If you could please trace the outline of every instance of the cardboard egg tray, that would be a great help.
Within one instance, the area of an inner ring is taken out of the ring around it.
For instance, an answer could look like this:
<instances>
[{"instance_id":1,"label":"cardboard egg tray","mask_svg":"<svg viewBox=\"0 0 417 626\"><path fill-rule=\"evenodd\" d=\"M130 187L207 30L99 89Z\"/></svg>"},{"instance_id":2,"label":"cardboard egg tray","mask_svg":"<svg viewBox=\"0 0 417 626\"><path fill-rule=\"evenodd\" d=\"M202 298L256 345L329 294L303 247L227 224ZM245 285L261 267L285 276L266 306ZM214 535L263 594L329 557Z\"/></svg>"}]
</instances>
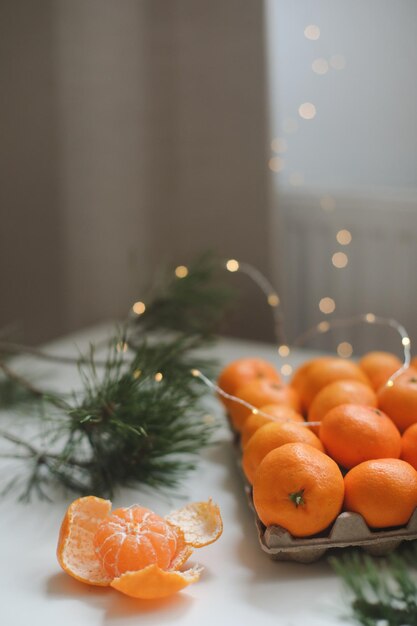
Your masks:
<instances>
[{"instance_id":1,"label":"cardboard egg tray","mask_svg":"<svg viewBox=\"0 0 417 626\"><path fill-rule=\"evenodd\" d=\"M254 514L259 541L262 549L274 560L310 563L320 559L328 550L337 548L360 547L373 556L383 556L394 550L403 542L417 539L417 510L416 508L406 526L393 528L388 530L371 530L360 514L349 512L342 512L327 530L311 537L295 538L286 530L279 526L271 526L265 527L259 518L254 507L252 495L252 488L245 477L241 464L241 450L239 441L234 432L239 466L244 482L249 505Z\"/></svg>"}]
</instances>

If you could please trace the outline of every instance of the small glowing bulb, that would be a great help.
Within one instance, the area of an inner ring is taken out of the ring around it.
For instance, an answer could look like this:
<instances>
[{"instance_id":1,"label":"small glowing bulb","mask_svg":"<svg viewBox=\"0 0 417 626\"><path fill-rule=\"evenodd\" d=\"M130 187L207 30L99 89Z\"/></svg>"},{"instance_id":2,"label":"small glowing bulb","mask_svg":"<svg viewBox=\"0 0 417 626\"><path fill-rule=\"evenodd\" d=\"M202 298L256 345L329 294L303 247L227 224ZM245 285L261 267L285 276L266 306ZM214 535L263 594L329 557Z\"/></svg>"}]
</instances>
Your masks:
<instances>
[{"instance_id":1,"label":"small glowing bulb","mask_svg":"<svg viewBox=\"0 0 417 626\"><path fill-rule=\"evenodd\" d=\"M332 263L336 268L340 269L346 267L348 263L348 258L346 254L342 252L338 252L333 254L332 259Z\"/></svg>"},{"instance_id":2,"label":"small glowing bulb","mask_svg":"<svg viewBox=\"0 0 417 626\"><path fill-rule=\"evenodd\" d=\"M410 344L410 338L408 337L403 337L402 341L402 345L405 346L409 346Z\"/></svg>"},{"instance_id":3,"label":"small glowing bulb","mask_svg":"<svg viewBox=\"0 0 417 626\"><path fill-rule=\"evenodd\" d=\"M201 373L198 369L192 369L191 372L192 376L197 377L198 377L202 374Z\"/></svg>"},{"instance_id":4,"label":"small glowing bulb","mask_svg":"<svg viewBox=\"0 0 417 626\"><path fill-rule=\"evenodd\" d=\"M274 138L271 142L271 147L273 151L279 154L279 153L283 153L287 151L288 147L288 143L286 139L284 138L276 137L278 138Z\"/></svg>"},{"instance_id":5,"label":"small glowing bulb","mask_svg":"<svg viewBox=\"0 0 417 626\"><path fill-rule=\"evenodd\" d=\"M181 266L177 266L175 270L175 275L179 278L184 278L188 275L189 271L187 267L183 265L179 265Z\"/></svg>"},{"instance_id":6,"label":"small glowing bulb","mask_svg":"<svg viewBox=\"0 0 417 626\"><path fill-rule=\"evenodd\" d=\"M339 54L331 56L330 61L330 65L333 69L338 70L343 70L346 66L346 60L344 56Z\"/></svg>"},{"instance_id":7,"label":"small glowing bulb","mask_svg":"<svg viewBox=\"0 0 417 626\"><path fill-rule=\"evenodd\" d=\"M336 206L336 203L334 197L330 195L326 195L320 198L320 205L323 210L327 212L330 212L334 210Z\"/></svg>"},{"instance_id":8,"label":"small glowing bulb","mask_svg":"<svg viewBox=\"0 0 417 626\"><path fill-rule=\"evenodd\" d=\"M351 244L352 236L349 230L343 229L337 232L336 238L337 242L341 245L347 245Z\"/></svg>"},{"instance_id":9,"label":"small glowing bulb","mask_svg":"<svg viewBox=\"0 0 417 626\"><path fill-rule=\"evenodd\" d=\"M315 105L309 102L305 102L299 106L298 110L300 117L306 120L310 120L314 118L316 115L316 109Z\"/></svg>"},{"instance_id":10,"label":"small glowing bulb","mask_svg":"<svg viewBox=\"0 0 417 626\"><path fill-rule=\"evenodd\" d=\"M329 69L329 65L326 59L322 58L318 58L313 61L312 65L312 69L316 74L323 75L327 73Z\"/></svg>"},{"instance_id":11,"label":"small glowing bulb","mask_svg":"<svg viewBox=\"0 0 417 626\"><path fill-rule=\"evenodd\" d=\"M280 301L278 295L274 293L270 293L268 296L267 301L268 299L268 303L271 307L275 307L279 306Z\"/></svg>"},{"instance_id":12,"label":"small glowing bulb","mask_svg":"<svg viewBox=\"0 0 417 626\"><path fill-rule=\"evenodd\" d=\"M136 371L135 369L133 373L133 377L136 381L141 376L142 372L140 369L136 369Z\"/></svg>"},{"instance_id":13,"label":"small glowing bulb","mask_svg":"<svg viewBox=\"0 0 417 626\"><path fill-rule=\"evenodd\" d=\"M284 168L285 163L284 159L278 156L277 156L270 158L270 159L268 163L269 169L274 172L277 173L281 172Z\"/></svg>"},{"instance_id":14,"label":"small glowing bulb","mask_svg":"<svg viewBox=\"0 0 417 626\"><path fill-rule=\"evenodd\" d=\"M135 302L132 307L133 312L137 315L141 315L145 312L146 308L146 306L143 302L139 301L137 302Z\"/></svg>"},{"instance_id":15,"label":"small glowing bulb","mask_svg":"<svg viewBox=\"0 0 417 626\"><path fill-rule=\"evenodd\" d=\"M325 321L323 321L318 324L318 329L320 333L324 333L328 331L330 329L330 325L329 322Z\"/></svg>"},{"instance_id":16,"label":"small glowing bulb","mask_svg":"<svg viewBox=\"0 0 417 626\"><path fill-rule=\"evenodd\" d=\"M163 378L163 374L161 372L157 372L154 377L155 381L157 382L161 382Z\"/></svg>"},{"instance_id":17,"label":"small glowing bulb","mask_svg":"<svg viewBox=\"0 0 417 626\"><path fill-rule=\"evenodd\" d=\"M352 345L350 343L346 342L341 342L337 347L337 352L340 357L344 358L348 358L352 355L353 351Z\"/></svg>"},{"instance_id":18,"label":"small glowing bulb","mask_svg":"<svg viewBox=\"0 0 417 626\"><path fill-rule=\"evenodd\" d=\"M290 347L284 344L278 348L278 352L281 357L285 357L289 356L290 352Z\"/></svg>"},{"instance_id":19,"label":"small glowing bulb","mask_svg":"<svg viewBox=\"0 0 417 626\"><path fill-rule=\"evenodd\" d=\"M314 40L318 40L320 36L320 28L316 25L311 25L313 24L306 26L304 30L304 36L308 39L314 41Z\"/></svg>"},{"instance_id":20,"label":"small glowing bulb","mask_svg":"<svg viewBox=\"0 0 417 626\"><path fill-rule=\"evenodd\" d=\"M389 379L386 384L387 387L392 387L394 385L394 381L391 379Z\"/></svg>"},{"instance_id":21,"label":"small glowing bulb","mask_svg":"<svg viewBox=\"0 0 417 626\"><path fill-rule=\"evenodd\" d=\"M233 259L229 259L226 264L226 267L229 272L235 272L239 270L239 263L237 260Z\"/></svg>"},{"instance_id":22,"label":"small glowing bulb","mask_svg":"<svg viewBox=\"0 0 417 626\"><path fill-rule=\"evenodd\" d=\"M292 373L293 369L291 365L289 364L284 364L281 368L281 370L280 370L283 375L288 376Z\"/></svg>"},{"instance_id":23,"label":"small glowing bulb","mask_svg":"<svg viewBox=\"0 0 417 626\"><path fill-rule=\"evenodd\" d=\"M374 323L376 320L376 316L372 313L368 313L367 315L366 313L365 320L369 323Z\"/></svg>"},{"instance_id":24,"label":"small glowing bulb","mask_svg":"<svg viewBox=\"0 0 417 626\"><path fill-rule=\"evenodd\" d=\"M319 308L322 313L327 314L333 313L336 307L335 302L332 298L328 297L323 297L319 302Z\"/></svg>"},{"instance_id":25,"label":"small glowing bulb","mask_svg":"<svg viewBox=\"0 0 417 626\"><path fill-rule=\"evenodd\" d=\"M253 408L255 409L252 409L252 413L253 415L257 415L259 414L259 410L257 408Z\"/></svg>"}]
</instances>

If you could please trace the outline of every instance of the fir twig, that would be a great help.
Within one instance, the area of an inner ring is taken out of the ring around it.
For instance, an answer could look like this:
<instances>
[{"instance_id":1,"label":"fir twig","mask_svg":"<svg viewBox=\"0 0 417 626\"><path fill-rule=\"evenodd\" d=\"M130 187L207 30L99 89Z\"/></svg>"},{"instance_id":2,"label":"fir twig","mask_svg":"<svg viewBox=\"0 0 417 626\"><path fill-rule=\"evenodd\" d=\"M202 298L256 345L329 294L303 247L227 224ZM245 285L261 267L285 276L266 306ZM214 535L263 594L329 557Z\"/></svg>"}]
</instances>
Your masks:
<instances>
[{"instance_id":1,"label":"fir twig","mask_svg":"<svg viewBox=\"0 0 417 626\"><path fill-rule=\"evenodd\" d=\"M195 334L208 338L215 332L226 311L230 307L236 292L229 287L222 285L221 279L220 262L210 253L205 253L188 267L188 274L182 278L177 278L173 272L164 277L158 291L147 305L144 313L135 319L135 325L142 330L158 330L165 329L179 331L191 335Z\"/></svg>"},{"instance_id":2,"label":"fir twig","mask_svg":"<svg viewBox=\"0 0 417 626\"><path fill-rule=\"evenodd\" d=\"M189 373L197 361L189 356L189 338L180 337L162 345L149 346L144 340L129 365L113 346L103 375L99 377L95 368L93 352L87 366L84 359L79 368L84 390L69 401L53 401L54 405L60 404L62 413L42 450L14 435L0 431L0 435L26 450L32 461L32 471L29 477L24 496L28 498L34 489L51 482L57 482L76 492L110 497L118 486L145 484L157 487L174 487L186 471L194 467L198 452L209 443L213 428L202 420L203 410L198 406L203 390ZM163 379L157 383L154 375L158 372L162 373ZM55 454L49 451L58 441L58 450ZM207 368L209 364L200 361L197 366Z\"/></svg>"},{"instance_id":3,"label":"fir twig","mask_svg":"<svg viewBox=\"0 0 417 626\"><path fill-rule=\"evenodd\" d=\"M351 607L353 616L357 623L367 626L415 626L417 622L417 580L415 571L417 552L416 544L405 543L399 551L390 555L384 559L376 559L364 554L354 551L339 557L332 557L330 561L335 570L341 577L351 596Z\"/></svg>"},{"instance_id":4,"label":"fir twig","mask_svg":"<svg viewBox=\"0 0 417 626\"><path fill-rule=\"evenodd\" d=\"M34 440L26 441L19 433L0 430L0 437L10 445L0 455L5 457L26 460L29 471L24 487L23 498L29 498L33 492L46 498L48 486L57 484L81 494L93 494L109 497L118 487L144 484L159 487L174 487L185 472L193 467L201 448L209 443L213 427L204 421L201 399L206 390L189 372L196 367L209 373L211 363L196 358L195 351L211 338L216 322L223 316L225 307L231 300L231 291L217 285L215 271L219 264L209 255L191 265L185 278L171 278L147 305L145 314L137 318L131 318L118 336L105 344L110 346L107 359L97 358L94 347L77 359L80 377L80 389L70 397L67 393L47 394L1 361L0 365L7 383L32 400L42 400L32 422L40 426ZM1 342L0 352L8 354L28 353L35 357L68 364L74 362L73 357L54 355L15 344ZM152 341L146 339L148 330L158 330L157 338ZM177 331L169 336L161 334L161 330ZM13 489L16 481L10 480L6 488ZM5 406L0 388L0 403Z\"/></svg>"}]
</instances>

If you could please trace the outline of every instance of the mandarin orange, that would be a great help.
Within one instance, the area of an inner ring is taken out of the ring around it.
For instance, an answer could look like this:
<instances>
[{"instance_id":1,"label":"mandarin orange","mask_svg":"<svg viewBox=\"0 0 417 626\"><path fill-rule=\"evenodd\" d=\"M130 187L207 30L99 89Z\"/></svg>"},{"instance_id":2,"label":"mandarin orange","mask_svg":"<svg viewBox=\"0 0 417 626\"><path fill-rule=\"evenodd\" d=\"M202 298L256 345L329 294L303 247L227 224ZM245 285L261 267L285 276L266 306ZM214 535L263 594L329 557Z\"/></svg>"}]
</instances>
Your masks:
<instances>
[{"instance_id":1,"label":"mandarin orange","mask_svg":"<svg viewBox=\"0 0 417 626\"><path fill-rule=\"evenodd\" d=\"M248 383L237 390L235 395L242 400L257 408L267 404L280 404L288 406L299 413L300 406L297 392L289 386L278 382L265 379L258 379ZM229 408L229 411L233 425L239 432L243 427L245 422L251 413L251 409L237 402L232 402Z\"/></svg>"},{"instance_id":2,"label":"mandarin orange","mask_svg":"<svg viewBox=\"0 0 417 626\"><path fill-rule=\"evenodd\" d=\"M318 437L312 433L309 427L293 421L288 421L284 422L272 422L260 427L253 435L247 444L243 451L242 462L243 470L249 482L252 483L257 469L262 460L270 451L287 443L291 443L300 442L308 444L322 451L324 450L323 446Z\"/></svg>"},{"instance_id":3,"label":"mandarin orange","mask_svg":"<svg viewBox=\"0 0 417 626\"><path fill-rule=\"evenodd\" d=\"M360 367L368 377L373 388L376 391L385 384L388 380L402 365L401 360L395 355L389 352L381 351L373 351L365 354L360 360L358 364Z\"/></svg>"},{"instance_id":4,"label":"mandarin orange","mask_svg":"<svg viewBox=\"0 0 417 626\"><path fill-rule=\"evenodd\" d=\"M251 413L243 425L241 433L241 446L244 448L254 433L262 426L273 421L281 422L290 420L297 422L304 422L304 419L302 415L286 405L281 405L272 404L259 407L259 410L262 414L255 412Z\"/></svg>"},{"instance_id":5,"label":"mandarin orange","mask_svg":"<svg viewBox=\"0 0 417 626\"><path fill-rule=\"evenodd\" d=\"M177 551L181 538L176 528L172 526L162 518L146 508L135 505L128 508L117 509L100 523L93 540L96 552L108 574L114 578L119 576L127 571L136 571L155 563L160 569L168 569Z\"/></svg>"},{"instance_id":6,"label":"mandarin orange","mask_svg":"<svg viewBox=\"0 0 417 626\"><path fill-rule=\"evenodd\" d=\"M406 429L402 436L401 449L401 459L407 462L411 465L417 470L417 422Z\"/></svg>"},{"instance_id":7,"label":"mandarin orange","mask_svg":"<svg viewBox=\"0 0 417 626\"><path fill-rule=\"evenodd\" d=\"M337 380L355 380L370 386L369 380L364 372L354 362L341 358L334 357L323 360L318 360L310 366L306 373L303 383L299 392L302 404L308 410L312 402L321 389L333 382Z\"/></svg>"},{"instance_id":8,"label":"mandarin orange","mask_svg":"<svg viewBox=\"0 0 417 626\"><path fill-rule=\"evenodd\" d=\"M417 422L417 371L412 368L410 368L395 378L392 385L387 385L381 388L378 393L378 407L387 414L397 426L402 433L411 425Z\"/></svg>"},{"instance_id":9,"label":"mandarin orange","mask_svg":"<svg viewBox=\"0 0 417 626\"><path fill-rule=\"evenodd\" d=\"M319 435L327 453L341 466L348 469L366 460L384 458L399 458L401 450L401 436L393 422L381 411L372 407L350 404L344 404L335 407L326 414L320 424Z\"/></svg>"},{"instance_id":10,"label":"mandarin orange","mask_svg":"<svg viewBox=\"0 0 417 626\"><path fill-rule=\"evenodd\" d=\"M313 535L326 529L336 518L342 507L344 495L344 482L340 469L332 459L318 449L303 443L288 443L269 452L259 466L255 474L253 486L253 495L254 505L258 515L265 526L278 525L286 529L295 537L303 537Z\"/></svg>"},{"instance_id":11,"label":"mandarin orange","mask_svg":"<svg viewBox=\"0 0 417 626\"><path fill-rule=\"evenodd\" d=\"M228 394L235 395L238 388L254 380L265 379L277 382L281 382L281 377L274 365L265 360L255 357L244 357L236 360L228 364L220 373L217 383L220 388ZM219 396L224 405L229 409L231 401L226 398Z\"/></svg>"},{"instance_id":12,"label":"mandarin orange","mask_svg":"<svg viewBox=\"0 0 417 626\"><path fill-rule=\"evenodd\" d=\"M184 571L178 570L187 560L195 548L201 547L216 540L222 532L222 522L219 509L212 501L192 503L162 518L151 511L137 505L128 508L118 509L111 514L111 502L92 496L76 499L69 507L62 523L57 548L57 557L62 568L74 578L90 585L111 586L128 595L144 599L160 598L171 594L198 580L200 571L197 567Z\"/></svg>"},{"instance_id":13,"label":"mandarin orange","mask_svg":"<svg viewBox=\"0 0 417 626\"><path fill-rule=\"evenodd\" d=\"M304 362L303 364L296 369L290 382L290 384L297 392L299 396L303 412L306 411L306 407L303 404L303 389L307 379L308 373L312 366L318 363L323 363L332 359L334 357L326 356L318 357Z\"/></svg>"},{"instance_id":14,"label":"mandarin orange","mask_svg":"<svg viewBox=\"0 0 417 626\"><path fill-rule=\"evenodd\" d=\"M375 392L367 385L359 381L342 379L329 384L319 391L312 402L308 414L308 421L313 422L320 422L330 410L339 405L347 403L354 404L359 404L373 407L377 407L377 398ZM318 427L313 427L313 431L318 433Z\"/></svg>"},{"instance_id":15,"label":"mandarin orange","mask_svg":"<svg viewBox=\"0 0 417 626\"><path fill-rule=\"evenodd\" d=\"M366 461L352 468L345 476L345 493L344 510L361 514L370 528L382 528L406 525L417 505L417 471L409 464L403 460L386 458Z\"/></svg>"}]
</instances>

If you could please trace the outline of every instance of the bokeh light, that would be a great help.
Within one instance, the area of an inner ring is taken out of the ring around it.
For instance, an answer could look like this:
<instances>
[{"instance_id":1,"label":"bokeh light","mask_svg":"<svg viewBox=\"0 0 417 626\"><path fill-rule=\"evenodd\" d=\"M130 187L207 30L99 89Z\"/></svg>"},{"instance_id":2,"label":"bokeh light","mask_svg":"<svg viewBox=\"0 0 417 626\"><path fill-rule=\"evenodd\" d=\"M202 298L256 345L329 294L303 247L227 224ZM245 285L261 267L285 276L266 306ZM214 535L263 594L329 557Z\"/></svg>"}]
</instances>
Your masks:
<instances>
[{"instance_id":1,"label":"bokeh light","mask_svg":"<svg viewBox=\"0 0 417 626\"><path fill-rule=\"evenodd\" d=\"M342 252L337 252L333 254L332 258L332 262L333 266L339 269L341 269L347 266L348 262L348 258L346 254Z\"/></svg>"},{"instance_id":2,"label":"bokeh light","mask_svg":"<svg viewBox=\"0 0 417 626\"><path fill-rule=\"evenodd\" d=\"M310 102L305 102L300 105L298 109L298 112L301 118L305 120L313 120L316 115L316 108L314 104Z\"/></svg>"},{"instance_id":3,"label":"bokeh light","mask_svg":"<svg viewBox=\"0 0 417 626\"><path fill-rule=\"evenodd\" d=\"M304 30L304 36L308 39L314 41L319 39L320 35L320 29L317 25L309 24L311 25L306 26Z\"/></svg>"},{"instance_id":4,"label":"bokeh light","mask_svg":"<svg viewBox=\"0 0 417 626\"><path fill-rule=\"evenodd\" d=\"M323 297L319 302L319 308L321 312L325 314L329 314L333 313L336 307L335 301L332 298L328 297Z\"/></svg>"}]
</instances>

